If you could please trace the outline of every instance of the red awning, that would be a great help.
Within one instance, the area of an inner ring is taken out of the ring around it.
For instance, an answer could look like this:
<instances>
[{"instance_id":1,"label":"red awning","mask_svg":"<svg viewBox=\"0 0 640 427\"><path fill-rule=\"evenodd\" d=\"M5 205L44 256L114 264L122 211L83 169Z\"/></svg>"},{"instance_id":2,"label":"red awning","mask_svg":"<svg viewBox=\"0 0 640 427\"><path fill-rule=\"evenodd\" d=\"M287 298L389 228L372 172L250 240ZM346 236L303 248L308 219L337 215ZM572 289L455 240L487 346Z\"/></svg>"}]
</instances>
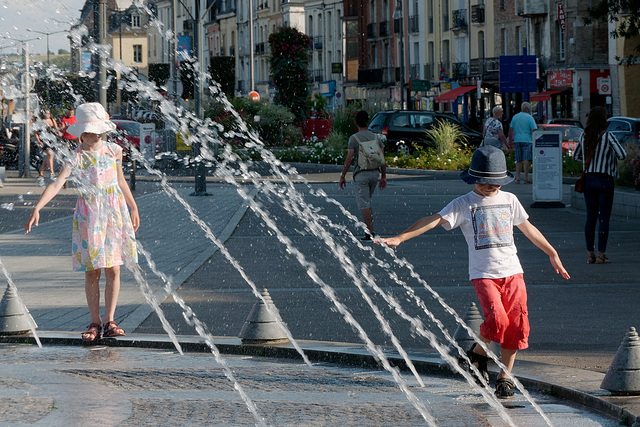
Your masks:
<instances>
[{"instance_id":1,"label":"red awning","mask_svg":"<svg viewBox=\"0 0 640 427\"><path fill-rule=\"evenodd\" d=\"M440 103L449 103L453 102L460 96L468 92L477 88L477 86L460 86L436 97L433 101Z\"/></svg>"},{"instance_id":2,"label":"red awning","mask_svg":"<svg viewBox=\"0 0 640 427\"><path fill-rule=\"evenodd\" d=\"M565 89L560 89L562 90L548 90L532 95L531 96L531 101L548 101L552 95L565 91Z\"/></svg>"}]
</instances>

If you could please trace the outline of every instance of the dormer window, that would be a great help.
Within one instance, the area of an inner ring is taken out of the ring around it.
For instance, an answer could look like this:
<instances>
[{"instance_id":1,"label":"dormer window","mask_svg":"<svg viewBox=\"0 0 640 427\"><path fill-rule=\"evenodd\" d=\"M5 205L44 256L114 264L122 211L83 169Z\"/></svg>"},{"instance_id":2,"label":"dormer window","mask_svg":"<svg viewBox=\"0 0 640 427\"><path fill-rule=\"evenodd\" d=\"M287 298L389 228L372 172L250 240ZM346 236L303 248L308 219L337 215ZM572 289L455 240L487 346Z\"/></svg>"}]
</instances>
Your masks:
<instances>
[{"instance_id":1,"label":"dormer window","mask_svg":"<svg viewBox=\"0 0 640 427\"><path fill-rule=\"evenodd\" d=\"M135 14L131 16L131 27L134 28L140 28L141 26L141 16L139 15L135 15Z\"/></svg>"}]
</instances>

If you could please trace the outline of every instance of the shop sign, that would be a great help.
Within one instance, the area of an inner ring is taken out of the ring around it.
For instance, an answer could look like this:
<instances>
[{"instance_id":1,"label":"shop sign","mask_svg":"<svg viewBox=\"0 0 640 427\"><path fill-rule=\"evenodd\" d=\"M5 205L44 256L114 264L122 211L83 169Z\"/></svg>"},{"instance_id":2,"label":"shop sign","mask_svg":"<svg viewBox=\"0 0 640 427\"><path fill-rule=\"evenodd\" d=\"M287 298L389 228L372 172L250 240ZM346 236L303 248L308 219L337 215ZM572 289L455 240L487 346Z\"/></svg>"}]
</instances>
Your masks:
<instances>
[{"instance_id":1,"label":"shop sign","mask_svg":"<svg viewBox=\"0 0 640 427\"><path fill-rule=\"evenodd\" d=\"M564 8L562 3L558 3L557 8L558 16L558 20L561 30L566 30L566 25Z\"/></svg>"},{"instance_id":2,"label":"shop sign","mask_svg":"<svg viewBox=\"0 0 640 427\"><path fill-rule=\"evenodd\" d=\"M343 64L340 62L333 62L335 63L331 63L331 72L335 74L342 74L343 72Z\"/></svg>"},{"instance_id":3,"label":"shop sign","mask_svg":"<svg viewBox=\"0 0 640 427\"><path fill-rule=\"evenodd\" d=\"M549 72L549 88L568 88L573 86L573 72L570 70L553 70Z\"/></svg>"}]
</instances>

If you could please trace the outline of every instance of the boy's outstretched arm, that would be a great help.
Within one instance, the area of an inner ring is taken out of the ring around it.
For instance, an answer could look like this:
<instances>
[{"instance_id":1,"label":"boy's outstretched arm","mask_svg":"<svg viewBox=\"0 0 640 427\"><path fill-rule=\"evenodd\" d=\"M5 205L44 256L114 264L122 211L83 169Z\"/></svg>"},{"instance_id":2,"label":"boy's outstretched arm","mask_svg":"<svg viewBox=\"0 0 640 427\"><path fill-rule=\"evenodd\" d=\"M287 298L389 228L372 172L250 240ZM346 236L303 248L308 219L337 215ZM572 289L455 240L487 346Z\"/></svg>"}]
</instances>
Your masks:
<instances>
[{"instance_id":1,"label":"boy's outstretched arm","mask_svg":"<svg viewBox=\"0 0 640 427\"><path fill-rule=\"evenodd\" d=\"M561 274L566 279L570 278L569 274L563 266L561 261L556 251L537 228L531 224L528 220L526 220L517 226L530 241L548 255L551 263L557 274Z\"/></svg>"},{"instance_id":2,"label":"boy's outstretched arm","mask_svg":"<svg viewBox=\"0 0 640 427\"><path fill-rule=\"evenodd\" d=\"M382 238L374 240L374 243L384 243L390 246L397 246L401 243L412 238L420 235L446 222L439 214L435 214L428 217L421 218L406 230L397 236L389 238Z\"/></svg>"}]
</instances>

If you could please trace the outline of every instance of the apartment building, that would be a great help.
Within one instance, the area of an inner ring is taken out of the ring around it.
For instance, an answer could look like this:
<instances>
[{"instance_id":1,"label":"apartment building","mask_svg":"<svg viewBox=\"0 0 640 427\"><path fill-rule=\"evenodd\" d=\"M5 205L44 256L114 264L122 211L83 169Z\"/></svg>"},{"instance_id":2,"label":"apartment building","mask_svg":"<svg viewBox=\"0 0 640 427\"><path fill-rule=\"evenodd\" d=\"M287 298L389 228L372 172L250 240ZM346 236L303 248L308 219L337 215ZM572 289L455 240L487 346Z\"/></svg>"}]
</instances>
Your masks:
<instances>
[{"instance_id":1,"label":"apartment building","mask_svg":"<svg viewBox=\"0 0 640 427\"><path fill-rule=\"evenodd\" d=\"M452 112L465 121L482 121L496 104L504 105L508 118L516 112L525 96L521 93L503 93L500 89L500 56L533 55L536 62L536 90L529 94L540 120L558 116L579 118L584 122L588 111L595 105L607 105L612 113L637 114L633 106L640 91L620 89L635 85L638 66L620 67L614 57L629 51L634 44L609 38L607 24L598 21L588 25L581 23L589 4L575 0L253 0L247 3L236 0L201 0L199 6L202 69L206 71L211 57L222 56L235 58L235 96L246 96L251 89L258 91L262 99L272 99L274 90L270 81L268 36L284 26L291 26L308 35L312 40L309 79L312 92L326 96L330 108L359 100L387 108L427 109ZM109 34L113 57L138 68L144 76L148 63L179 63L186 52L192 52L195 27L196 0L156 0L145 5L157 15L158 22L147 27L144 15L134 7L118 12L118 25L112 25ZM82 12L81 23L92 29L92 2L88 0ZM169 95L181 94L180 81L173 75L168 83ZM108 9L118 10L116 0L108 0ZM81 62L76 51L76 64Z\"/></svg>"}]
</instances>

